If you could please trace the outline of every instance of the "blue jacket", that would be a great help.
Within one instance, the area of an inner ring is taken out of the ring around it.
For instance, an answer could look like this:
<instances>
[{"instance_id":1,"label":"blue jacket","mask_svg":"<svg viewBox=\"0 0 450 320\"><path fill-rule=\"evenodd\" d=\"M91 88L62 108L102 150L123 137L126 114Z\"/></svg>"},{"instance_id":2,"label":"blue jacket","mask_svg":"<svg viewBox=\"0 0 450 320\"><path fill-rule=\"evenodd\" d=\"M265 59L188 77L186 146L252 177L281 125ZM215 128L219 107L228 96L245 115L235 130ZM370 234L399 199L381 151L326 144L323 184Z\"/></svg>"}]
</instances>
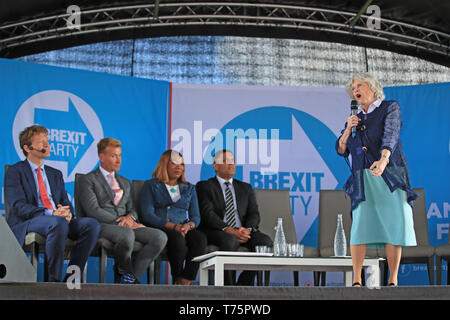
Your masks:
<instances>
[{"instance_id":1,"label":"blue jacket","mask_svg":"<svg viewBox=\"0 0 450 320\"><path fill-rule=\"evenodd\" d=\"M352 158L351 175L345 185L345 192L351 197L351 209L354 210L360 202L365 201L363 170L369 168L373 162L379 160L383 149L387 149L391 151L391 155L387 166L381 177L385 181L391 192L399 188L403 189L407 194L407 200L411 206L418 195L411 189L407 161L405 156L400 138L400 134L402 123L399 104L395 101L384 100L374 111L366 115L361 112L357 115L361 120L355 137L350 136L347 142L347 149L342 156L347 157L351 154ZM335 145L337 151L340 137L339 137Z\"/></svg>"},{"instance_id":2,"label":"blue jacket","mask_svg":"<svg viewBox=\"0 0 450 320\"><path fill-rule=\"evenodd\" d=\"M181 197L178 201L174 203L164 183L156 179L152 179L145 182L142 188L139 199L141 211L139 219L144 225L163 229L168 221L176 224L180 224L189 221L193 221L197 227L200 222L200 217L198 201L196 191L194 185L181 183L179 185L180 193Z\"/></svg>"},{"instance_id":3,"label":"blue jacket","mask_svg":"<svg viewBox=\"0 0 450 320\"><path fill-rule=\"evenodd\" d=\"M45 213L45 207L38 207L38 194L32 170L27 160L23 160L13 165L8 168L5 177L5 183L4 187L5 197L10 207L10 212L7 221L20 244L23 245L29 220L37 216L43 216ZM46 165L44 167L50 188L53 200L56 205L60 204L64 206L69 206L72 213L74 212L72 205L68 198L65 188L62 173L58 170Z\"/></svg>"}]
</instances>

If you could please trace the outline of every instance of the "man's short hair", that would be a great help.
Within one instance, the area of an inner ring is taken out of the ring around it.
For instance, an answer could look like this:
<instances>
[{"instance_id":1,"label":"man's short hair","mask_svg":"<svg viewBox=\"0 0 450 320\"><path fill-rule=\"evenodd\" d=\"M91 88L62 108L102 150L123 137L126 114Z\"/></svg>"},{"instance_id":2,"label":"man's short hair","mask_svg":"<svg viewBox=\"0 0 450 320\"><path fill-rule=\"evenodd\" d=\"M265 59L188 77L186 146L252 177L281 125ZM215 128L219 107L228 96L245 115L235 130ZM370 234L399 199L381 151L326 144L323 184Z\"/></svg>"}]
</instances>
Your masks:
<instances>
[{"instance_id":1,"label":"man's short hair","mask_svg":"<svg viewBox=\"0 0 450 320\"><path fill-rule=\"evenodd\" d=\"M115 147L121 147L121 143L120 141L113 138L104 138L100 140L97 145L98 154L101 154L105 152L106 148L110 146Z\"/></svg>"},{"instance_id":2,"label":"man's short hair","mask_svg":"<svg viewBox=\"0 0 450 320\"><path fill-rule=\"evenodd\" d=\"M227 152L232 154L234 158L234 155L232 151L227 149L221 149L216 152L214 156L213 161L214 164L218 163L219 158L220 159L219 163L223 163L223 154Z\"/></svg>"},{"instance_id":3,"label":"man's short hair","mask_svg":"<svg viewBox=\"0 0 450 320\"><path fill-rule=\"evenodd\" d=\"M42 126L38 125L31 125L33 126L26 127L19 135L19 140L20 146L25 156L27 156L28 153L23 148L26 144L26 146L30 146L32 142L32 138L35 134L39 133L43 133L48 134L48 129Z\"/></svg>"}]
</instances>

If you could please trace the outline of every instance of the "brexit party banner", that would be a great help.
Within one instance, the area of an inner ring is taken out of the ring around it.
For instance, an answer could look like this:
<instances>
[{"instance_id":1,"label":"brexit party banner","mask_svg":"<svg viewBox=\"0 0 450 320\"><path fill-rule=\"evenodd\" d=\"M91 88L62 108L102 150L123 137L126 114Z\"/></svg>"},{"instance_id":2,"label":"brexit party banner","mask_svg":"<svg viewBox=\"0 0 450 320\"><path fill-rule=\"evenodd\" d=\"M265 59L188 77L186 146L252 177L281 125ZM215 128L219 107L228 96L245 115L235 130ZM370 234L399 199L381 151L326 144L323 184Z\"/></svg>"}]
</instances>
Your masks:
<instances>
[{"instance_id":1,"label":"brexit party banner","mask_svg":"<svg viewBox=\"0 0 450 320\"><path fill-rule=\"evenodd\" d=\"M24 128L33 124L43 125L49 130L50 156L46 163L62 171L69 197L73 197L73 186L75 173L87 173L98 167L97 142L104 137L112 137L122 142L122 165L120 173L129 179L149 179L161 154L167 147L169 82L134 78L37 64L4 59L0 59L0 71L2 82L0 89L0 109L2 115L0 119L0 134L3 145L0 155L0 164L13 164L25 158L20 148L18 136ZM0 185L3 190L4 172L3 168L0 172ZM2 197L2 210L5 201Z\"/></svg>"},{"instance_id":2,"label":"brexit party banner","mask_svg":"<svg viewBox=\"0 0 450 320\"><path fill-rule=\"evenodd\" d=\"M288 189L290 193L292 211L298 239L305 245L317 247L318 210L319 194L320 189L341 189L350 174L349 168L342 158L333 150L337 135L343 127L349 112L350 100L342 89L332 88L274 87L250 86L193 85L174 84L172 98L172 117L171 146L183 154L186 164L186 178L193 183L213 177L215 173L211 163L215 150L228 149L235 153L237 167L235 178L250 183L254 188L269 189Z\"/></svg>"},{"instance_id":3,"label":"brexit party banner","mask_svg":"<svg viewBox=\"0 0 450 320\"><path fill-rule=\"evenodd\" d=\"M385 88L386 99L397 100L400 104L403 123L401 137L408 162L412 187L424 188L427 211L428 225L431 245L437 246L448 242L448 235L450 204L450 173L448 169L450 162L450 83L440 83L435 84L393 87Z\"/></svg>"},{"instance_id":4,"label":"brexit party banner","mask_svg":"<svg viewBox=\"0 0 450 320\"><path fill-rule=\"evenodd\" d=\"M430 245L437 246L448 243L449 218L450 206L450 173L448 169L450 162L450 83L433 84L395 87L384 88L386 99L399 101L403 123L401 135L404 151L408 161L411 185L416 188L424 188ZM429 284L426 265L408 264L401 264L399 271L399 284L412 285ZM443 260L442 283L446 283L448 264Z\"/></svg>"},{"instance_id":5,"label":"brexit party banner","mask_svg":"<svg viewBox=\"0 0 450 320\"><path fill-rule=\"evenodd\" d=\"M334 145L350 113L350 101L344 88L276 87L174 84L172 96L171 147L181 152L185 158L187 179L193 183L213 177L215 173L212 166L212 158L216 150L229 149L235 152L237 168L235 177L251 184L254 188L273 189L288 189L290 193L292 213L299 242L308 246L318 247L318 202L320 189L341 189L350 174L349 168L342 157L337 156ZM431 244L436 245L448 242L448 223L450 178L448 170L450 146L449 124L450 114L450 83L430 85L385 88L386 99L394 99L400 103L403 120L401 137L409 164L412 187L425 188L426 202ZM428 284L426 265L401 265L399 281L404 284ZM328 282L343 282L335 277L327 277ZM304 286L312 281L300 279Z\"/></svg>"}]
</instances>

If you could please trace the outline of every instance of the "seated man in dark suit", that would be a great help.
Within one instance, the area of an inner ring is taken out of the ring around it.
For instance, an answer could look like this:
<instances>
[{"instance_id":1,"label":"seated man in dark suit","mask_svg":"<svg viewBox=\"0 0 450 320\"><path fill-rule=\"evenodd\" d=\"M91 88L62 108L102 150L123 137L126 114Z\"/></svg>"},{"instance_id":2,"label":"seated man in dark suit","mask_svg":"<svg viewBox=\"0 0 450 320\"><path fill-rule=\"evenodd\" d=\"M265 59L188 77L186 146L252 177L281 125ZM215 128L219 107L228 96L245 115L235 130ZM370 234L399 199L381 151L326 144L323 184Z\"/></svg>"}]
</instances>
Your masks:
<instances>
[{"instance_id":1,"label":"seated man in dark suit","mask_svg":"<svg viewBox=\"0 0 450 320\"><path fill-rule=\"evenodd\" d=\"M237 251L240 246L245 246L251 251L255 251L255 246L260 245L272 246L272 241L269 236L259 231L258 228L260 220L260 216L254 192L250 184L245 183L233 178L235 171L235 162L233 153L228 150L220 150L215 154L213 166L216 172L216 176L206 181L199 181L196 186L200 209L201 217L201 222L198 228L207 235L208 243L218 246L220 251ZM254 285L256 271L243 271L238 280L237 285ZM225 285L235 285L235 280L232 276L232 272L226 271L224 281Z\"/></svg>"},{"instance_id":2,"label":"seated man in dark suit","mask_svg":"<svg viewBox=\"0 0 450 320\"><path fill-rule=\"evenodd\" d=\"M31 232L36 232L46 237L46 256L48 267L48 282L60 282L62 278L62 272L65 246L67 237L76 241L76 245L71 251L71 259L68 266L77 265L82 272L89 256L96 243L100 229L100 225L96 220L89 218L73 218L74 211L66 193L62 174L59 170L46 165L44 160L50 156L50 147L47 135L48 131L45 127L34 125L24 129L19 136L20 145L27 159L19 162L9 167L6 173L4 190L6 198L11 209L8 219L8 223L20 244L24 244L26 233Z\"/></svg>"},{"instance_id":3,"label":"seated man in dark suit","mask_svg":"<svg viewBox=\"0 0 450 320\"><path fill-rule=\"evenodd\" d=\"M121 142L112 138L104 138L97 144L100 166L95 170L81 178L79 182L79 201L85 214L99 221L101 225L100 237L105 238L114 243L114 257L116 261L114 266L115 282L122 283L139 283L137 279L141 277L152 261L159 255L166 245L167 237L165 233L159 229L147 227L139 223L137 214L135 210L131 193L131 185L129 180L116 173L121 168ZM133 249L136 240L145 246L133 255Z\"/></svg>"}]
</instances>

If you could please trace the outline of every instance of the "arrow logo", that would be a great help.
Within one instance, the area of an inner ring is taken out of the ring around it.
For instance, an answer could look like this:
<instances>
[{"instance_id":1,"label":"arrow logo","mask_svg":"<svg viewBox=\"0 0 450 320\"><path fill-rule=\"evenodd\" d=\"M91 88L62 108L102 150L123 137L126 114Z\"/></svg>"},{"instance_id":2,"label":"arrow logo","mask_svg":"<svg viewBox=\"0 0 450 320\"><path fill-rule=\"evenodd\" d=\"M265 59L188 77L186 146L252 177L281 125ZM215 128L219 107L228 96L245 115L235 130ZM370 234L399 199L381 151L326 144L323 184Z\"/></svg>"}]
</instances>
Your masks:
<instances>
[{"instance_id":1,"label":"arrow logo","mask_svg":"<svg viewBox=\"0 0 450 320\"><path fill-rule=\"evenodd\" d=\"M248 111L233 119L224 126L216 137L224 137L220 143L216 143L214 138L206 151L206 155L213 154L219 144L235 152L236 164L236 178L250 183L254 188L267 189L286 189L290 191L291 207L296 223L297 239L303 240L318 217L319 191L323 189L334 189L345 181L347 174L345 164L340 161L334 150L335 134L319 120L304 112L289 107L269 106ZM215 174L211 165L204 163L201 169L201 179L207 179ZM227 136L227 131L237 133Z\"/></svg>"},{"instance_id":2,"label":"arrow logo","mask_svg":"<svg viewBox=\"0 0 450 320\"><path fill-rule=\"evenodd\" d=\"M50 152L51 156L46 162L50 165L62 171L65 182L72 182L76 172L86 173L92 170L98 162L96 146L97 142L103 137L103 130L100 122L97 116L93 110L84 100L73 94L65 91L55 90L48 90L37 93L24 102L17 112L13 127L13 137L16 150L21 159L25 159L20 147L18 139L19 133L26 127L36 123L44 126L49 129L49 140L51 147Z\"/></svg>"},{"instance_id":3,"label":"arrow logo","mask_svg":"<svg viewBox=\"0 0 450 320\"><path fill-rule=\"evenodd\" d=\"M68 97L68 109L66 112L43 109L40 108L35 110L35 122L46 127L49 131L50 152L51 156L48 160L57 161L67 161L69 176L73 171L79 161L93 141L93 137L81 119L74 105L72 100Z\"/></svg>"}]
</instances>

